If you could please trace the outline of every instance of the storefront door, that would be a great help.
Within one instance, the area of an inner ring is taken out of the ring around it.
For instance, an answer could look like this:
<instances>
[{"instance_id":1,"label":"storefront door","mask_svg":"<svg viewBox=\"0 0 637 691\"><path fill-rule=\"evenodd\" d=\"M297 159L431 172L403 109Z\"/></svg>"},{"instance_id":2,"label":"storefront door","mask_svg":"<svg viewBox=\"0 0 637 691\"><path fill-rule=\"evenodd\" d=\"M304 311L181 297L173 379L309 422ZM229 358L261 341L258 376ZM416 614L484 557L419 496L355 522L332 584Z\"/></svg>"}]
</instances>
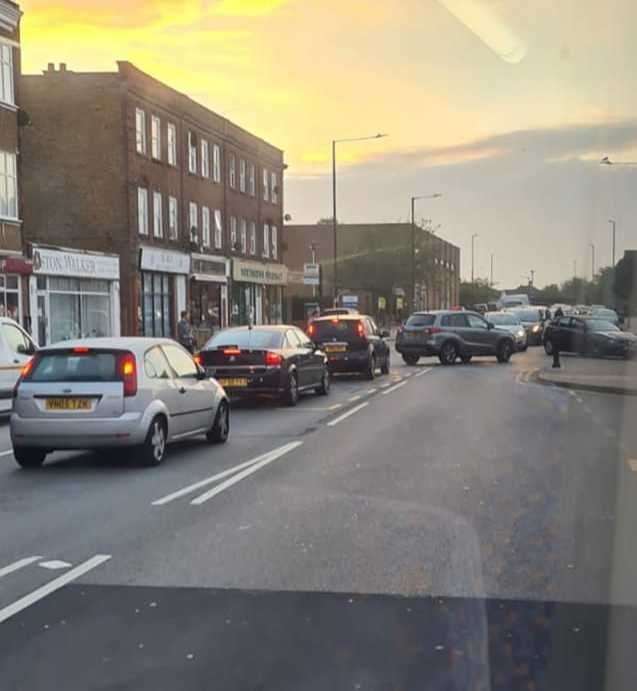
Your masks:
<instances>
[{"instance_id":1,"label":"storefront door","mask_svg":"<svg viewBox=\"0 0 637 691\"><path fill-rule=\"evenodd\" d=\"M141 272L142 308L142 335L149 337L161 337L172 338L174 334L173 306L174 302L174 280L173 275L150 272Z\"/></svg>"}]
</instances>

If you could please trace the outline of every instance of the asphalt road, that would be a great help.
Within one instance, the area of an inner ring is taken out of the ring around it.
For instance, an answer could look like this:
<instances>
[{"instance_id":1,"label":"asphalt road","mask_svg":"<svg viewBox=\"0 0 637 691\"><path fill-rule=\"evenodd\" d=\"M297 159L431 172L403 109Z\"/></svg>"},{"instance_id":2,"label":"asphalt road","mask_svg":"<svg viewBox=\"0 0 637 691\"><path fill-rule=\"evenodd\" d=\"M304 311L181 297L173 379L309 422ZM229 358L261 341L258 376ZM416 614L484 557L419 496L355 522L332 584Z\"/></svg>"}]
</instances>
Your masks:
<instances>
[{"instance_id":1,"label":"asphalt road","mask_svg":"<svg viewBox=\"0 0 637 691\"><path fill-rule=\"evenodd\" d=\"M121 459L90 454L55 454L39 472L20 471L12 460L7 426L0 427L0 688L5 689L370 689L634 689L631 655L637 640L637 570L633 554L637 477L637 399L582 393L535 384L531 373L543 363L544 353L532 348L504 366L487 359L446 369L432 360L408 369L395 357L391 375L369 383L353 377L335 380L330 397L305 397L296 410L263 404L233 409L231 440L222 448L195 441L172 447L164 465L156 470L131 467Z\"/></svg>"}]
</instances>

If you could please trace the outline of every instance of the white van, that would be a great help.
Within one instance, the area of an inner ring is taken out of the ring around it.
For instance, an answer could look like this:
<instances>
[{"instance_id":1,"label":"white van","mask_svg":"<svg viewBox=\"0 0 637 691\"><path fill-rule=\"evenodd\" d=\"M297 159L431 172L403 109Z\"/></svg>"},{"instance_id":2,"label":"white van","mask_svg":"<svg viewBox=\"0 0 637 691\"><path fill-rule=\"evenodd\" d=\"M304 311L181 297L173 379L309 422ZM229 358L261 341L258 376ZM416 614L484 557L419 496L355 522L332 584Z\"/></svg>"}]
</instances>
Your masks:
<instances>
[{"instance_id":1,"label":"white van","mask_svg":"<svg viewBox=\"0 0 637 691\"><path fill-rule=\"evenodd\" d=\"M37 350L37 346L27 332L16 322L10 318L0 317L0 416L11 412L13 400L13 390L23 367Z\"/></svg>"},{"instance_id":2,"label":"white van","mask_svg":"<svg viewBox=\"0 0 637 691\"><path fill-rule=\"evenodd\" d=\"M500 309L504 309L512 307L527 306L530 304L528 295L524 294L502 294L498 300L497 304Z\"/></svg>"}]
</instances>

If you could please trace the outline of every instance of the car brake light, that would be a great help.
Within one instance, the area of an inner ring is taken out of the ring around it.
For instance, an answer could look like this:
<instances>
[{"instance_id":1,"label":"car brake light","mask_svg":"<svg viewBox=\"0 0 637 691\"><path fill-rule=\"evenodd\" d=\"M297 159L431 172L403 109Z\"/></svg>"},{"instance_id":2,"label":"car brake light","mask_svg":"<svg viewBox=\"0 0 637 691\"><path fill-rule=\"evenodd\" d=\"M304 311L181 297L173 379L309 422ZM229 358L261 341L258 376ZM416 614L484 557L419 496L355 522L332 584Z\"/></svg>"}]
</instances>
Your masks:
<instances>
[{"instance_id":1,"label":"car brake light","mask_svg":"<svg viewBox=\"0 0 637 691\"><path fill-rule=\"evenodd\" d=\"M73 349L73 353L78 354L84 354L89 353L89 348L87 347L74 347Z\"/></svg>"},{"instance_id":2,"label":"car brake light","mask_svg":"<svg viewBox=\"0 0 637 691\"><path fill-rule=\"evenodd\" d=\"M226 355L240 355L242 351L238 348L227 348L223 350L223 354Z\"/></svg>"},{"instance_id":3,"label":"car brake light","mask_svg":"<svg viewBox=\"0 0 637 691\"><path fill-rule=\"evenodd\" d=\"M28 377L32 370L35 362L35 357L27 361L21 369L20 374L13 389L13 398L16 398L19 385L24 379Z\"/></svg>"},{"instance_id":4,"label":"car brake light","mask_svg":"<svg viewBox=\"0 0 637 691\"><path fill-rule=\"evenodd\" d=\"M357 326L357 333L359 337L364 337L365 335L365 331L362 323L358 321Z\"/></svg>"},{"instance_id":5,"label":"car brake light","mask_svg":"<svg viewBox=\"0 0 637 691\"><path fill-rule=\"evenodd\" d=\"M124 397L131 397L137 395L137 370L135 357L133 353L128 352L121 355L119 359L118 368L124 387Z\"/></svg>"},{"instance_id":6,"label":"car brake light","mask_svg":"<svg viewBox=\"0 0 637 691\"><path fill-rule=\"evenodd\" d=\"M426 329L425 328L425 333L429 335L437 334L442 332L442 329L438 327L430 327Z\"/></svg>"},{"instance_id":7,"label":"car brake light","mask_svg":"<svg viewBox=\"0 0 637 691\"><path fill-rule=\"evenodd\" d=\"M200 354L197 354L193 356L193 359L198 366L201 366L202 364L202 358Z\"/></svg>"},{"instance_id":8,"label":"car brake light","mask_svg":"<svg viewBox=\"0 0 637 691\"><path fill-rule=\"evenodd\" d=\"M265 355L265 363L267 367L279 367L282 362L282 356L276 352L267 351Z\"/></svg>"},{"instance_id":9,"label":"car brake light","mask_svg":"<svg viewBox=\"0 0 637 691\"><path fill-rule=\"evenodd\" d=\"M312 337L315 333L315 326L311 324L309 324L307 332L310 337Z\"/></svg>"},{"instance_id":10,"label":"car brake light","mask_svg":"<svg viewBox=\"0 0 637 691\"><path fill-rule=\"evenodd\" d=\"M331 320L332 324L337 324L339 323L339 319L338 318L334 318Z\"/></svg>"}]
</instances>

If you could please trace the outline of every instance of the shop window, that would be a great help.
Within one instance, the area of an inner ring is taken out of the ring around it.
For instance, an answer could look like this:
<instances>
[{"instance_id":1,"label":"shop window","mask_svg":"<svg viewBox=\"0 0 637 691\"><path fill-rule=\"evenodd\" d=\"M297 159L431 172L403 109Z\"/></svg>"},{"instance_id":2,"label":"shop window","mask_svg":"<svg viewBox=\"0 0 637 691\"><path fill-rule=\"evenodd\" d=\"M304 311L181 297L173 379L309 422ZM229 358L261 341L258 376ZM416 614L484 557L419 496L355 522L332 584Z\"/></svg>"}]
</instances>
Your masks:
<instances>
[{"instance_id":1,"label":"shop window","mask_svg":"<svg viewBox=\"0 0 637 691\"><path fill-rule=\"evenodd\" d=\"M171 276L165 274L146 272L141 272L142 294L141 304L142 310L142 330L144 336L155 337L172 337L173 329L172 307L173 303L173 280Z\"/></svg>"},{"instance_id":2,"label":"shop window","mask_svg":"<svg viewBox=\"0 0 637 691\"><path fill-rule=\"evenodd\" d=\"M109 282L97 279L79 279L59 277L50 277L49 282L50 326L50 341L54 342L78 338L103 337L112 335L111 304Z\"/></svg>"},{"instance_id":3,"label":"shop window","mask_svg":"<svg viewBox=\"0 0 637 691\"><path fill-rule=\"evenodd\" d=\"M19 284L17 275L0 275L0 316L12 318L16 321L20 322L19 313Z\"/></svg>"}]
</instances>

